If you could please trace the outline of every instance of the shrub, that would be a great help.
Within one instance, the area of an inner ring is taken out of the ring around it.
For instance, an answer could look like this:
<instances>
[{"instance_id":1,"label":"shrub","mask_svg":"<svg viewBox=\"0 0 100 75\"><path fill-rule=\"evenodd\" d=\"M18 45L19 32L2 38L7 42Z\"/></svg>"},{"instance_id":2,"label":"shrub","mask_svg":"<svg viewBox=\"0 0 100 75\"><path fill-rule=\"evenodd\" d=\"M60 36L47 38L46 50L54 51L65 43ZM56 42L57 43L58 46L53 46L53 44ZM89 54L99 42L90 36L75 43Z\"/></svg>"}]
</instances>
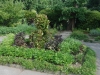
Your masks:
<instances>
[{"instance_id":1,"label":"shrub","mask_svg":"<svg viewBox=\"0 0 100 75\"><path fill-rule=\"evenodd\" d=\"M33 24L34 26L34 21L36 17L37 13L35 10L30 10L32 11L27 11L25 12L25 16L23 17L25 17L28 24L28 25L32 25Z\"/></svg>"},{"instance_id":2,"label":"shrub","mask_svg":"<svg viewBox=\"0 0 100 75\"><path fill-rule=\"evenodd\" d=\"M75 55L79 53L80 52L81 52L80 46L83 44L79 41L72 38L68 38L62 42L60 46L60 50L63 52L66 52L71 53Z\"/></svg>"},{"instance_id":3,"label":"shrub","mask_svg":"<svg viewBox=\"0 0 100 75\"><path fill-rule=\"evenodd\" d=\"M80 40L83 40L88 38L88 36L81 31L77 31L79 30L75 31L69 36L72 38Z\"/></svg>"},{"instance_id":4,"label":"shrub","mask_svg":"<svg viewBox=\"0 0 100 75\"><path fill-rule=\"evenodd\" d=\"M15 0L10 0L8 1L0 1L0 8L1 6L0 11L0 24L6 26L10 26L14 23L17 23L19 19L23 17L22 10L24 7L22 2L16 1L14 2L16 3L12 2Z\"/></svg>"},{"instance_id":5,"label":"shrub","mask_svg":"<svg viewBox=\"0 0 100 75\"><path fill-rule=\"evenodd\" d=\"M93 36L100 36L100 30L98 29L93 29L91 30L90 31L90 35Z\"/></svg>"},{"instance_id":6,"label":"shrub","mask_svg":"<svg viewBox=\"0 0 100 75\"><path fill-rule=\"evenodd\" d=\"M4 37L4 39L2 42L2 45L6 46L10 46L13 45L14 41L14 39L15 35L11 33L9 34L7 34L5 39Z\"/></svg>"},{"instance_id":7,"label":"shrub","mask_svg":"<svg viewBox=\"0 0 100 75\"><path fill-rule=\"evenodd\" d=\"M78 28L85 29L86 31L87 28L92 29L94 29L100 27L100 12L98 11L87 11L87 13L85 15L85 21L81 21L78 26Z\"/></svg>"},{"instance_id":8,"label":"shrub","mask_svg":"<svg viewBox=\"0 0 100 75\"><path fill-rule=\"evenodd\" d=\"M49 21L46 15L42 14L40 14L36 16L35 21L35 25L37 29L35 32L34 32L29 36L30 42L33 42L35 47L38 48L44 48L45 41L46 42L47 42L49 37L50 39L52 35L50 34L49 29Z\"/></svg>"}]
</instances>

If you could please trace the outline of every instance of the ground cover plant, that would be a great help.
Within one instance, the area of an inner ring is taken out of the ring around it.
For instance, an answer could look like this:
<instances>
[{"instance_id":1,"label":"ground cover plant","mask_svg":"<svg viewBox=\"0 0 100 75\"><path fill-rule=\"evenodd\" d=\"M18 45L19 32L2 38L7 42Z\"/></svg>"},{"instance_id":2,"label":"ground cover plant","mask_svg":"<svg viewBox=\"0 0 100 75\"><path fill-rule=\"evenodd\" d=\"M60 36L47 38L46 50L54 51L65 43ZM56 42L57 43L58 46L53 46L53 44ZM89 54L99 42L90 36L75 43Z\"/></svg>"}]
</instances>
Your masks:
<instances>
[{"instance_id":1,"label":"ground cover plant","mask_svg":"<svg viewBox=\"0 0 100 75\"><path fill-rule=\"evenodd\" d=\"M8 34L1 44L0 45L0 64L6 65L9 64L17 64L22 66L23 68L28 69L41 71L50 72L54 72L52 73L58 72L68 74L74 74L79 75L77 74L86 75L95 75L96 65L96 60L94 51L84 45L79 41L72 38L67 38L63 41L61 42L63 43L59 44L59 51L43 49L44 48L32 48L20 47L13 45L15 36L14 34ZM76 65L77 64L79 65Z\"/></svg>"},{"instance_id":2,"label":"ground cover plant","mask_svg":"<svg viewBox=\"0 0 100 75\"><path fill-rule=\"evenodd\" d=\"M0 34L2 35L6 34L13 33L15 34L19 32L30 33L36 29L33 25L33 27L31 26L26 25L28 24L20 24L22 25L18 25L17 27L7 27L3 26L5 27L1 26L0 29Z\"/></svg>"}]
</instances>

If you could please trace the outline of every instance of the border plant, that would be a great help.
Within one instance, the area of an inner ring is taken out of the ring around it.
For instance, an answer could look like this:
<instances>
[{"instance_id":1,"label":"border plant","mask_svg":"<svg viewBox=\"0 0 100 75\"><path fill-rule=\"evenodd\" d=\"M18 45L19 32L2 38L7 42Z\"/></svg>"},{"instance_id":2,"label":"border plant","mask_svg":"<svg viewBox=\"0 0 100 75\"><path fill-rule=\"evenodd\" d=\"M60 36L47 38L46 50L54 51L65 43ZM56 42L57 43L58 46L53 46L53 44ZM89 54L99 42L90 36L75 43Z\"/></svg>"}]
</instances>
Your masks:
<instances>
[{"instance_id":1,"label":"border plant","mask_svg":"<svg viewBox=\"0 0 100 75\"><path fill-rule=\"evenodd\" d=\"M2 27L4 26L0 27L0 32L1 36L3 34L15 33L13 34L20 32L31 33L31 32L36 30L37 29L33 26L34 27L30 26L26 25L28 24L21 24L23 25L19 25L16 27Z\"/></svg>"}]
</instances>

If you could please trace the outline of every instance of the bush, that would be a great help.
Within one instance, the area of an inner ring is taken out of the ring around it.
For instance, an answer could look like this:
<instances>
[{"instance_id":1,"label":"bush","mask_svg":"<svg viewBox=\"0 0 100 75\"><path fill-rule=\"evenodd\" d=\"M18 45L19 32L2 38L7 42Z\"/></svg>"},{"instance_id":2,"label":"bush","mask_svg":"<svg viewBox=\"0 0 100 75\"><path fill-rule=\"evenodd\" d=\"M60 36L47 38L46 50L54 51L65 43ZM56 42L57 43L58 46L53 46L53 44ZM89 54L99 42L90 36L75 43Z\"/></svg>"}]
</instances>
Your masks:
<instances>
[{"instance_id":1,"label":"bush","mask_svg":"<svg viewBox=\"0 0 100 75\"><path fill-rule=\"evenodd\" d=\"M0 11L0 24L6 26L12 26L13 23L17 23L19 20L20 19L23 17L22 10L24 7L22 2L15 1L15 4L13 1L15 0L11 0L7 1L0 1L0 8L1 6Z\"/></svg>"},{"instance_id":2,"label":"bush","mask_svg":"<svg viewBox=\"0 0 100 75\"><path fill-rule=\"evenodd\" d=\"M60 50L63 52L71 53L75 55L79 53L80 52L81 52L80 46L83 44L79 41L72 38L68 38L62 42L60 46Z\"/></svg>"},{"instance_id":3,"label":"bush","mask_svg":"<svg viewBox=\"0 0 100 75\"><path fill-rule=\"evenodd\" d=\"M100 30L98 29L93 29L91 30L90 31L90 35L93 36L100 36Z\"/></svg>"},{"instance_id":4,"label":"bush","mask_svg":"<svg viewBox=\"0 0 100 75\"><path fill-rule=\"evenodd\" d=\"M44 48L44 44L48 41L49 37L50 39L52 35L50 34L49 27L49 21L46 15L42 14L38 14L35 19L35 25L37 29L36 31L31 33L29 37L30 42L33 42L34 43L34 47L37 48Z\"/></svg>"},{"instance_id":5,"label":"bush","mask_svg":"<svg viewBox=\"0 0 100 75\"><path fill-rule=\"evenodd\" d=\"M36 17L37 13L35 10L30 10L32 11L27 11L25 12L25 16L23 17L25 17L28 24L28 25L32 25L33 24L34 26L34 21Z\"/></svg>"},{"instance_id":6,"label":"bush","mask_svg":"<svg viewBox=\"0 0 100 75\"><path fill-rule=\"evenodd\" d=\"M87 13L85 15L85 21L81 21L78 25L78 28L82 29L86 29L84 30L88 29L86 28L93 29L100 27L100 12L96 11L87 11Z\"/></svg>"},{"instance_id":7,"label":"bush","mask_svg":"<svg viewBox=\"0 0 100 75\"><path fill-rule=\"evenodd\" d=\"M70 37L75 39L82 40L88 39L88 36L81 31L76 30L76 31L73 32L70 36Z\"/></svg>"}]
</instances>

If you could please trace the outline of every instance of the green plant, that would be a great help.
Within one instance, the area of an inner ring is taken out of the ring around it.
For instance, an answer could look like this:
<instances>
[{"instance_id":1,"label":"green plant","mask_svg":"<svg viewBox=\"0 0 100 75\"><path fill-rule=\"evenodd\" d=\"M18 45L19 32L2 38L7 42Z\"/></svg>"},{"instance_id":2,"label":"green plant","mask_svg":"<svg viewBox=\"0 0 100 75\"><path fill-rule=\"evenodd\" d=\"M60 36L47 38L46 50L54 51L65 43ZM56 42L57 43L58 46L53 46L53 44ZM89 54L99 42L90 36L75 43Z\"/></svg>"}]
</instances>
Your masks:
<instances>
[{"instance_id":1,"label":"green plant","mask_svg":"<svg viewBox=\"0 0 100 75\"><path fill-rule=\"evenodd\" d=\"M100 41L100 36L97 36L95 39L95 41Z\"/></svg>"},{"instance_id":2,"label":"green plant","mask_svg":"<svg viewBox=\"0 0 100 75\"><path fill-rule=\"evenodd\" d=\"M8 41L9 39L14 40L14 38L10 37L9 38L5 38L1 45L0 46L0 64L4 64L2 65L9 64L18 64L22 66L23 68L28 69L33 69L41 71L50 71L54 72L59 71L62 73L65 73L70 74L68 73L76 74L89 75L91 75L89 74L94 75L96 69L95 65L96 66L95 62L96 60L94 51L93 51L89 48L88 48L79 41L75 39L71 38L68 38L61 43L66 42L70 43L69 44L68 46L66 45L61 44L61 50L56 52L52 50L48 50L35 48L28 48L12 46L11 41ZM80 67L74 67L73 64L75 61L79 63L82 63ZM74 55L70 53L74 51L76 54ZM3 44L7 42L9 44ZM70 49L70 51L67 51L67 49ZM78 52L79 52L78 55L77 52ZM75 56L76 56L76 58L75 60ZM12 36L11 34L10 36ZM85 51L85 55L84 53Z\"/></svg>"},{"instance_id":3,"label":"green plant","mask_svg":"<svg viewBox=\"0 0 100 75\"><path fill-rule=\"evenodd\" d=\"M46 43L48 41L48 37L49 38L52 36L49 31L49 21L46 15L42 14L40 14L36 16L35 21L35 25L37 29L36 31L32 33L29 37L30 41L33 42L35 47L38 48L44 48L45 41Z\"/></svg>"},{"instance_id":4,"label":"green plant","mask_svg":"<svg viewBox=\"0 0 100 75\"><path fill-rule=\"evenodd\" d=\"M81 42L72 38L68 38L62 42L60 46L60 49L62 52L66 52L70 53L75 54L75 55L81 51L80 48L80 46L83 44Z\"/></svg>"},{"instance_id":5,"label":"green plant","mask_svg":"<svg viewBox=\"0 0 100 75\"><path fill-rule=\"evenodd\" d=\"M14 41L14 39L15 35L11 33L9 34L8 35L7 33L6 38L5 37L1 44L5 46L9 45L7 46L9 46L13 45Z\"/></svg>"},{"instance_id":6,"label":"green plant","mask_svg":"<svg viewBox=\"0 0 100 75\"><path fill-rule=\"evenodd\" d=\"M13 2L15 0L10 0L8 1L0 1L0 8L1 6L0 11L0 24L3 26L12 26L13 24L18 22L20 18L21 19L23 16L23 12L22 12L24 7L23 3L21 1L17 1ZM19 6L19 7L18 8L18 6Z\"/></svg>"},{"instance_id":7,"label":"green plant","mask_svg":"<svg viewBox=\"0 0 100 75\"><path fill-rule=\"evenodd\" d=\"M100 12L98 11L92 11L88 10L85 14L85 20L80 22L79 24L78 22L78 28L82 29L86 29L84 30L88 29L86 28L93 29L100 27Z\"/></svg>"},{"instance_id":8,"label":"green plant","mask_svg":"<svg viewBox=\"0 0 100 75\"><path fill-rule=\"evenodd\" d=\"M98 29L94 29L90 30L90 35L93 36L99 36L100 34L100 30Z\"/></svg>"},{"instance_id":9,"label":"green plant","mask_svg":"<svg viewBox=\"0 0 100 75\"><path fill-rule=\"evenodd\" d=\"M96 57L95 59L96 56L94 51L89 48L87 48L87 52L85 58L84 57L85 61L83 64L82 68L81 69L81 73L84 75L95 75L96 71L95 73L96 69ZM84 73L84 71L85 71L85 72Z\"/></svg>"},{"instance_id":10,"label":"green plant","mask_svg":"<svg viewBox=\"0 0 100 75\"><path fill-rule=\"evenodd\" d=\"M88 36L81 31L77 30L73 32L70 36L72 38L80 40L88 39Z\"/></svg>"},{"instance_id":11,"label":"green plant","mask_svg":"<svg viewBox=\"0 0 100 75\"><path fill-rule=\"evenodd\" d=\"M0 34L4 34L15 33L13 34L20 32L25 32L26 34L31 33L31 32L36 30L36 27L32 26L28 26L27 24L23 24L19 25L15 27L2 27L4 26L0 27Z\"/></svg>"},{"instance_id":12,"label":"green plant","mask_svg":"<svg viewBox=\"0 0 100 75\"><path fill-rule=\"evenodd\" d=\"M23 17L25 17L28 24L28 25L32 25L33 24L34 26L34 21L36 17L37 13L35 10L30 10L32 11L27 11L25 12L25 16Z\"/></svg>"}]
</instances>

